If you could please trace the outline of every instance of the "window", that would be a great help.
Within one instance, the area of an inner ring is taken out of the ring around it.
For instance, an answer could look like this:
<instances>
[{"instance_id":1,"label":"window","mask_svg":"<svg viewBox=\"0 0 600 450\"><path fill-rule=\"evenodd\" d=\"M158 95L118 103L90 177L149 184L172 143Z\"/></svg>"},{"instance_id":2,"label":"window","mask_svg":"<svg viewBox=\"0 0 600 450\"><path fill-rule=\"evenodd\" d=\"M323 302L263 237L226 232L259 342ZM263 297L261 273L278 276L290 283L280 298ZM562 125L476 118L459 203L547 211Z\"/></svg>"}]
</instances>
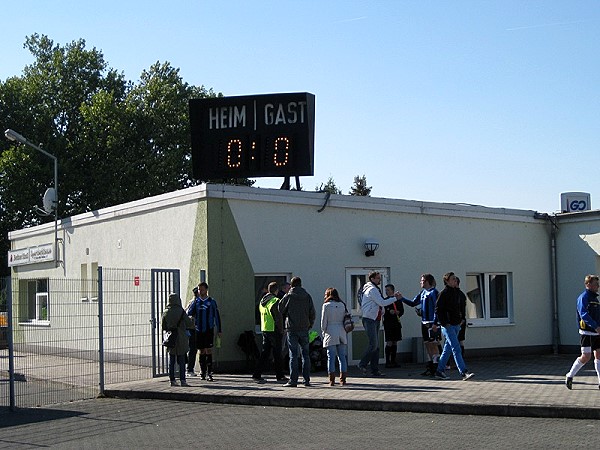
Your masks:
<instances>
[{"instance_id":1,"label":"window","mask_svg":"<svg viewBox=\"0 0 600 450\"><path fill-rule=\"evenodd\" d=\"M512 283L511 274L507 273L473 273L467 274L466 281L466 285L462 287L465 291L467 298L466 314L469 324L476 325L502 325L512 323Z\"/></svg>"},{"instance_id":2,"label":"window","mask_svg":"<svg viewBox=\"0 0 600 450\"><path fill-rule=\"evenodd\" d=\"M358 302L358 295L362 286L368 281L368 274L373 271L380 272L382 277L380 287L383 292L383 288L389 281L389 269L385 268L363 268L359 269L353 268L346 268L346 298L344 299L349 310L354 314L360 314L360 306ZM339 294L343 296L342 292Z\"/></svg>"},{"instance_id":3,"label":"window","mask_svg":"<svg viewBox=\"0 0 600 450\"><path fill-rule=\"evenodd\" d=\"M91 277L90 296L92 301L98 301L98 262L92 262L91 265Z\"/></svg>"},{"instance_id":4,"label":"window","mask_svg":"<svg viewBox=\"0 0 600 450\"><path fill-rule=\"evenodd\" d=\"M26 321L49 321L49 304L48 279L40 279L36 280L26 280L26 289L27 307L23 319Z\"/></svg>"},{"instance_id":5,"label":"window","mask_svg":"<svg viewBox=\"0 0 600 450\"><path fill-rule=\"evenodd\" d=\"M82 302L89 301L88 292L88 281L87 264L83 263L85 264L81 264L80 271L80 297Z\"/></svg>"}]
</instances>

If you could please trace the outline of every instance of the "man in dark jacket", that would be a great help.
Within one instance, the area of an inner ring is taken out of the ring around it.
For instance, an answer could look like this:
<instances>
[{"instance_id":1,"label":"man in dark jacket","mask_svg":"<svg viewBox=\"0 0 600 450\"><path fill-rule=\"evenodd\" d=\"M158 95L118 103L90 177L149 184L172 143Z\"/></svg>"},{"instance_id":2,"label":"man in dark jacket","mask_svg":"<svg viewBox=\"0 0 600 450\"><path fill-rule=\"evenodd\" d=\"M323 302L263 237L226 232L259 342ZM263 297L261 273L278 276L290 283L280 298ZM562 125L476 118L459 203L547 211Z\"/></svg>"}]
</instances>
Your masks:
<instances>
[{"instance_id":1,"label":"man in dark jacket","mask_svg":"<svg viewBox=\"0 0 600 450\"><path fill-rule=\"evenodd\" d=\"M460 296L456 281L456 277L453 272L449 272L444 275L443 279L445 287L440 294L436 303L433 330L435 332L439 324L442 328L442 333L445 339L443 350L439 360L437 369L435 376L441 379L447 379L448 377L445 372L446 365L452 352L458 369L462 379L466 381L474 375L468 371L462 357L460 345L458 339L458 335L463 318L461 313Z\"/></svg>"},{"instance_id":2,"label":"man in dark jacket","mask_svg":"<svg viewBox=\"0 0 600 450\"><path fill-rule=\"evenodd\" d=\"M300 344L302 357L302 373L305 386L310 386L310 369L309 344L309 330L313 326L316 316L315 310L312 298L301 285L301 279L298 277L293 277L291 281L291 290L281 299L280 306L280 311L284 320L285 331L287 332L287 342L289 350L290 380L283 386L290 387L296 387L299 375L298 366L298 347Z\"/></svg>"}]
</instances>

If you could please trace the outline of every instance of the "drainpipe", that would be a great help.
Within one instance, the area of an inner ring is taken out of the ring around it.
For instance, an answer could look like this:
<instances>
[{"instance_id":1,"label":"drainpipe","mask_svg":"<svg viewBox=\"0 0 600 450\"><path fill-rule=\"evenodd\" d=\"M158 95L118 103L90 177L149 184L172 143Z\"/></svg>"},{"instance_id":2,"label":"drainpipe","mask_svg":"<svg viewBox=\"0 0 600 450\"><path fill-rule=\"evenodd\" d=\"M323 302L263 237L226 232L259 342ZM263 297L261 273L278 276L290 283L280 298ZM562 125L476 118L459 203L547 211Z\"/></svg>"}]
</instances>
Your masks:
<instances>
[{"instance_id":1,"label":"drainpipe","mask_svg":"<svg viewBox=\"0 0 600 450\"><path fill-rule=\"evenodd\" d=\"M553 354L558 356L559 350L560 337L559 332L558 309L557 265L556 242L556 236L558 228L555 220L550 219L551 225L551 249L552 285L553 307Z\"/></svg>"},{"instance_id":2,"label":"drainpipe","mask_svg":"<svg viewBox=\"0 0 600 450\"><path fill-rule=\"evenodd\" d=\"M551 216L548 214L535 213L534 217L538 219L544 219L550 224L551 230L550 236L551 264L551 275L552 297L553 310L552 329L552 344L553 354L555 355L559 354L560 335L559 331L558 310L558 304L557 269L556 239L558 228L555 216Z\"/></svg>"}]
</instances>

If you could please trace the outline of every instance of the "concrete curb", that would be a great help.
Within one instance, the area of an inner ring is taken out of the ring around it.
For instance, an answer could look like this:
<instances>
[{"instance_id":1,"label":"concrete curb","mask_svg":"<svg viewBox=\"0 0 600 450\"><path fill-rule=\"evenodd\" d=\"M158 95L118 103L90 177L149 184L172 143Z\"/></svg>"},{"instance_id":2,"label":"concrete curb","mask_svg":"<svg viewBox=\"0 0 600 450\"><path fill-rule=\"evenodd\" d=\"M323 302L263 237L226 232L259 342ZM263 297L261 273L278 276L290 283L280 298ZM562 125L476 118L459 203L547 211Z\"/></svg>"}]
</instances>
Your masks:
<instances>
[{"instance_id":1,"label":"concrete curb","mask_svg":"<svg viewBox=\"0 0 600 450\"><path fill-rule=\"evenodd\" d=\"M143 399L200 402L207 403L258 406L297 407L306 408L376 411L388 411L422 413L502 416L519 417L579 419L600 419L600 409L594 408L583 408L568 406L552 406L517 404L477 404L450 402L421 402L339 399L270 397L247 395L241 396L217 394L204 394L185 392L159 392L161 391L108 389L104 391L106 397L128 399Z\"/></svg>"}]
</instances>

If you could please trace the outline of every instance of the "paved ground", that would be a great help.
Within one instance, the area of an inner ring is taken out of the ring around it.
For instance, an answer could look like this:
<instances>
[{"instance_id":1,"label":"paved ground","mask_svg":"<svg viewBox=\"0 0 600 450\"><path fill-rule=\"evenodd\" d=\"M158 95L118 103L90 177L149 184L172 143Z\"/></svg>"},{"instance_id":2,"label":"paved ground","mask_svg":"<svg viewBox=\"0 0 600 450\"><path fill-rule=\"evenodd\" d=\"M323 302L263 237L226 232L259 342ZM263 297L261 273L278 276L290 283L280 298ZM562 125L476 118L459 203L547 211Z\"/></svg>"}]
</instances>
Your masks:
<instances>
[{"instance_id":1,"label":"paved ground","mask_svg":"<svg viewBox=\"0 0 600 450\"><path fill-rule=\"evenodd\" d=\"M347 386L328 387L324 373L313 374L312 387L285 388L268 375L268 383L260 385L253 382L249 375L217 374L213 383L194 378L187 379L191 387L170 387L167 377L111 385L107 386L106 395L110 397L146 399L155 399L251 405L391 411L508 416L551 417L582 419L600 419L600 393L597 375L590 362L575 379L573 390L568 390L564 384L564 377L576 355L545 356L485 359L468 361L469 370L475 373L475 377L467 382L461 381L456 370L450 372L450 380L440 380L420 376L422 365L409 364L397 369L386 369L386 378L372 378L360 375L356 368L350 369Z\"/></svg>"},{"instance_id":2,"label":"paved ground","mask_svg":"<svg viewBox=\"0 0 600 450\"><path fill-rule=\"evenodd\" d=\"M311 450L385 448L418 449L443 443L443 450L520 449L565 449L594 448L594 438L600 430L600 421L570 419L407 413L387 411L358 411L306 408L289 408L151 400L116 399L102 398L62 404L44 408L24 409L0 416L0 449L32 449L47 448L85 450L205 448L216 449L255 449L266 448Z\"/></svg>"}]
</instances>

